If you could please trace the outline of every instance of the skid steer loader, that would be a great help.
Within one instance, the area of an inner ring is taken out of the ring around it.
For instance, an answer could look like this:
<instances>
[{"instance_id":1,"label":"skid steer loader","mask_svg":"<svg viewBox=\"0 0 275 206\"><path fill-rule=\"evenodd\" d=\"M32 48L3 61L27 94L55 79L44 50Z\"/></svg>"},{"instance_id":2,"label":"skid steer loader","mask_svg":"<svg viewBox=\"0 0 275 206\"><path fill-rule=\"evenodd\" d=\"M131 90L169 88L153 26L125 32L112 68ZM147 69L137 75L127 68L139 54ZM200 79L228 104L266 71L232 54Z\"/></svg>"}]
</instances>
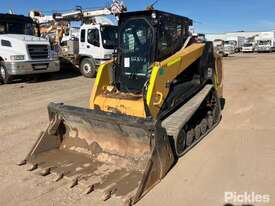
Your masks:
<instances>
[{"instance_id":1,"label":"skid steer loader","mask_svg":"<svg viewBox=\"0 0 275 206\"><path fill-rule=\"evenodd\" d=\"M65 177L70 178L72 182L71 187L81 184L87 186L87 194L95 191L102 192L105 201L113 197L120 197L129 205L135 204L139 200L167 174L178 158L183 155L215 127L221 119L222 77L222 62L219 56L214 55L212 43L206 42L197 42L188 31L193 21L187 18L156 10L143 11L124 13L120 15L119 26L119 38L118 49L114 55L114 59L100 66L94 85L90 101L90 108L86 109L54 103L50 103L48 107L50 123L45 132L42 133L25 159L19 165L31 164L30 171L39 169L41 176L55 174L58 181Z\"/></svg>"}]
</instances>

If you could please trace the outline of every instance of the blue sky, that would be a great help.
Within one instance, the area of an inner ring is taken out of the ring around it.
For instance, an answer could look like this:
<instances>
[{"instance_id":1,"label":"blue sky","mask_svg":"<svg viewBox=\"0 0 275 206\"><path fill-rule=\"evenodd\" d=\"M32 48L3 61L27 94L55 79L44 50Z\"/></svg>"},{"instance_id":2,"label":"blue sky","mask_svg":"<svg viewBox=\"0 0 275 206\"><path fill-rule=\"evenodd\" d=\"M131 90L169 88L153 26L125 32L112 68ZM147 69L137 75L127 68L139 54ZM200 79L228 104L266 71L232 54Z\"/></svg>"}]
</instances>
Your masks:
<instances>
[{"instance_id":1,"label":"blue sky","mask_svg":"<svg viewBox=\"0 0 275 206\"><path fill-rule=\"evenodd\" d=\"M157 9L171 12L186 16L194 20L195 22L195 31L208 33L211 32L238 31L242 30L249 31L262 31L275 29L275 0L207 0L198 0L194 1L190 0L161 0L156 6ZM44 11L63 10L67 10L73 8L77 5L87 8L101 7L107 4L107 0L24 0L0 0L0 12L5 13L10 9L11 9L18 14L27 14L30 9L39 9ZM146 5L153 1L147 0L124 0L128 7L129 11L145 9Z\"/></svg>"}]
</instances>

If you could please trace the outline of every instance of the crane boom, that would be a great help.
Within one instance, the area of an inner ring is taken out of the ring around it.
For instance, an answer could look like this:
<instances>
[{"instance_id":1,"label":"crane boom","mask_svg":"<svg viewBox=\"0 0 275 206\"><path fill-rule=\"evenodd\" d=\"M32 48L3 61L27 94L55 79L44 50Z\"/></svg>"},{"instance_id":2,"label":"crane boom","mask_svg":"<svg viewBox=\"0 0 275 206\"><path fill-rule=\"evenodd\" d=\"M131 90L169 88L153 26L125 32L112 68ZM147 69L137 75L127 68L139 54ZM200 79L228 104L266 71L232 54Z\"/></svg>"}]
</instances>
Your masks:
<instances>
[{"instance_id":1,"label":"crane boom","mask_svg":"<svg viewBox=\"0 0 275 206\"><path fill-rule=\"evenodd\" d=\"M41 24L52 24L53 22L62 21L69 21L67 22L74 21L83 21L86 19L88 19L100 16L114 15L116 16L121 13L128 10L121 0L113 0L111 6L109 7L97 9L90 9L82 10L81 6L76 8L76 9L69 11L61 13L54 13L51 15L45 15L41 12L32 10L29 14L29 15L36 23Z\"/></svg>"}]
</instances>

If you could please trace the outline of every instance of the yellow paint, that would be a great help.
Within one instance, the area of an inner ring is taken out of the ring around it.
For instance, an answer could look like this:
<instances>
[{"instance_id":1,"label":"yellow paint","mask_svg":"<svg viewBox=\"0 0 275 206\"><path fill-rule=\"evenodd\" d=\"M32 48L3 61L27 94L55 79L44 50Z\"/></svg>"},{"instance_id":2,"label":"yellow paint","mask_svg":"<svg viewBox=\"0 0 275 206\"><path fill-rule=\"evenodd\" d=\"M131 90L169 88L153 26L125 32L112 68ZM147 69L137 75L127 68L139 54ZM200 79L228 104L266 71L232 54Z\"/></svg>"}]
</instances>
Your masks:
<instances>
[{"instance_id":1,"label":"yellow paint","mask_svg":"<svg viewBox=\"0 0 275 206\"><path fill-rule=\"evenodd\" d=\"M105 66L104 64L102 65L100 65L98 69L98 70L96 77L95 84L97 87L99 83L102 76L103 68L104 70Z\"/></svg>"},{"instance_id":2,"label":"yellow paint","mask_svg":"<svg viewBox=\"0 0 275 206\"><path fill-rule=\"evenodd\" d=\"M98 106L100 110L108 112L112 112L125 114L127 115L139 117L144 118L146 117L145 113L143 97L136 100L132 100L120 98L115 98L109 97L102 95L100 95L95 98L94 105Z\"/></svg>"},{"instance_id":3,"label":"yellow paint","mask_svg":"<svg viewBox=\"0 0 275 206\"><path fill-rule=\"evenodd\" d=\"M223 96L223 68L222 57L218 56L217 56L215 58L215 69L214 73L215 72L214 76L215 80L215 86L219 97L222 98Z\"/></svg>"},{"instance_id":4,"label":"yellow paint","mask_svg":"<svg viewBox=\"0 0 275 206\"><path fill-rule=\"evenodd\" d=\"M186 48L181 50L175 54L161 62L157 62L154 64L150 78L146 96L146 102L153 118L156 119L158 115L159 111L165 100L167 96L170 88L166 86L172 81L181 73L193 63L202 56L205 45L203 44L193 44ZM93 109L97 108L103 111L110 112L115 112L138 117L146 118L143 98L141 97L137 99L131 100L124 98L119 93L114 97L109 96L105 95L107 86L111 84L110 69L112 68L113 62L109 62L105 64L100 66L97 76L94 88L91 96L90 103L90 108ZM216 82L216 86L222 91L222 84L217 84L220 82ZM217 74L220 72L215 70L215 80L219 81Z\"/></svg>"},{"instance_id":5,"label":"yellow paint","mask_svg":"<svg viewBox=\"0 0 275 206\"><path fill-rule=\"evenodd\" d=\"M152 116L156 119L160 109L166 98L170 89L166 85L173 80L194 62L199 58L200 58L203 52L204 48L204 44L194 44L181 50L172 56L159 63L158 65L154 67L150 78L149 83L146 99L146 101ZM165 75L160 75L160 70L164 70L163 71Z\"/></svg>"},{"instance_id":6,"label":"yellow paint","mask_svg":"<svg viewBox=\"0 0 275 206\"><path fill-rule=\"evenodd\" d=\"M152 70L152 73L149 81L149 85L147 90L146 101L147 99L147 104L149 105L151 101L152 95L154 89L155 81L156 81L159 70L159 66L154 66Z\"/></svg>"},{"instance_id":7,"label":"yellow paint","mask_svg":"<svg viewBox=\"0 0 275 206\"><path fill-rule=\"evenodd\" d=\"M138 100L131 100L120 98L114 98L109 96L103 95L106 91L107 86L109 86L111 82L111 69L113 65L113 61L109 61L99 67L97 75L90 99L90 109L95 109L95 108L108 112L115 112L122 113L128 115L146 118L143 98L139 98Z\"/></svg>"},{"instance_id":8,"label":"yellow paint","mask_svg":"<svg viewBox=\"0 0 275 206\"><path fill-rule=\"evenodd\" d=\"M89 103L90 107L90 109L94 109L94 101L97 96L103 93L106 87L110 84L111 80L110 73L111 75L110 71L113 65L113 61L109 61L104 64L100 65L96 78L95 83L93 87Z\"/></svg>"},{"instance_id":9,"label":"yellow paint","mask_svg":"<svg viewBox=\"0 0 275 206\"><path fill-rule=\"evenodd\" d=\"M166 65L169 67L179 62L179 60L180 62L182 57L180 57L176 58L175 60L173 60Z\"/></svg>"}]
</instances>

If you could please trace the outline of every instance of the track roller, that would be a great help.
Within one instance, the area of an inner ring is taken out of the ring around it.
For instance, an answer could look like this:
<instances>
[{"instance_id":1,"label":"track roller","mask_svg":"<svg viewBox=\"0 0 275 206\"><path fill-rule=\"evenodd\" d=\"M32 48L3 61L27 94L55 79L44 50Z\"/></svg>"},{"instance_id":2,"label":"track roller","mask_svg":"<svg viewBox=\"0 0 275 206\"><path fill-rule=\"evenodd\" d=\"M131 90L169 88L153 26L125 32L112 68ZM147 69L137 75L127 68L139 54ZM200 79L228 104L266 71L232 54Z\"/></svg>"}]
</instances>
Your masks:
<instances>
[{"instance_id":1,"label":"track roller","mask_svg":"<svg viewBox=\"0 0 275 206\"><path fill-rule=\"evenodd\" d=\"M177 136L176 149L177 156L181 156L183 153L186 147L186 143L187 135L184 129L184 127L179 133L178 138Z\"/></svg>"},{"instance_id":2,"label":"track roller","mask_svg":"<svg viewBox=\"0 0 275 206\"><path fill-rule=\"evenodd\" d=\"M199 126L200 126L201 134L202 135L204 135L207 131L208 123L206 118L204 118L201 122Z\"/></svg>"},{"instance_id":3,"label":"track roller","mask_svg":"<svg viewBox=\"0 0 275 206\"><path fill-rule=\"evenodd\" d=\"M193 128L191 128L187 133L186 146L190 146L192 143L195 137L195 132Z\"/></svg>"}]
</instances>

